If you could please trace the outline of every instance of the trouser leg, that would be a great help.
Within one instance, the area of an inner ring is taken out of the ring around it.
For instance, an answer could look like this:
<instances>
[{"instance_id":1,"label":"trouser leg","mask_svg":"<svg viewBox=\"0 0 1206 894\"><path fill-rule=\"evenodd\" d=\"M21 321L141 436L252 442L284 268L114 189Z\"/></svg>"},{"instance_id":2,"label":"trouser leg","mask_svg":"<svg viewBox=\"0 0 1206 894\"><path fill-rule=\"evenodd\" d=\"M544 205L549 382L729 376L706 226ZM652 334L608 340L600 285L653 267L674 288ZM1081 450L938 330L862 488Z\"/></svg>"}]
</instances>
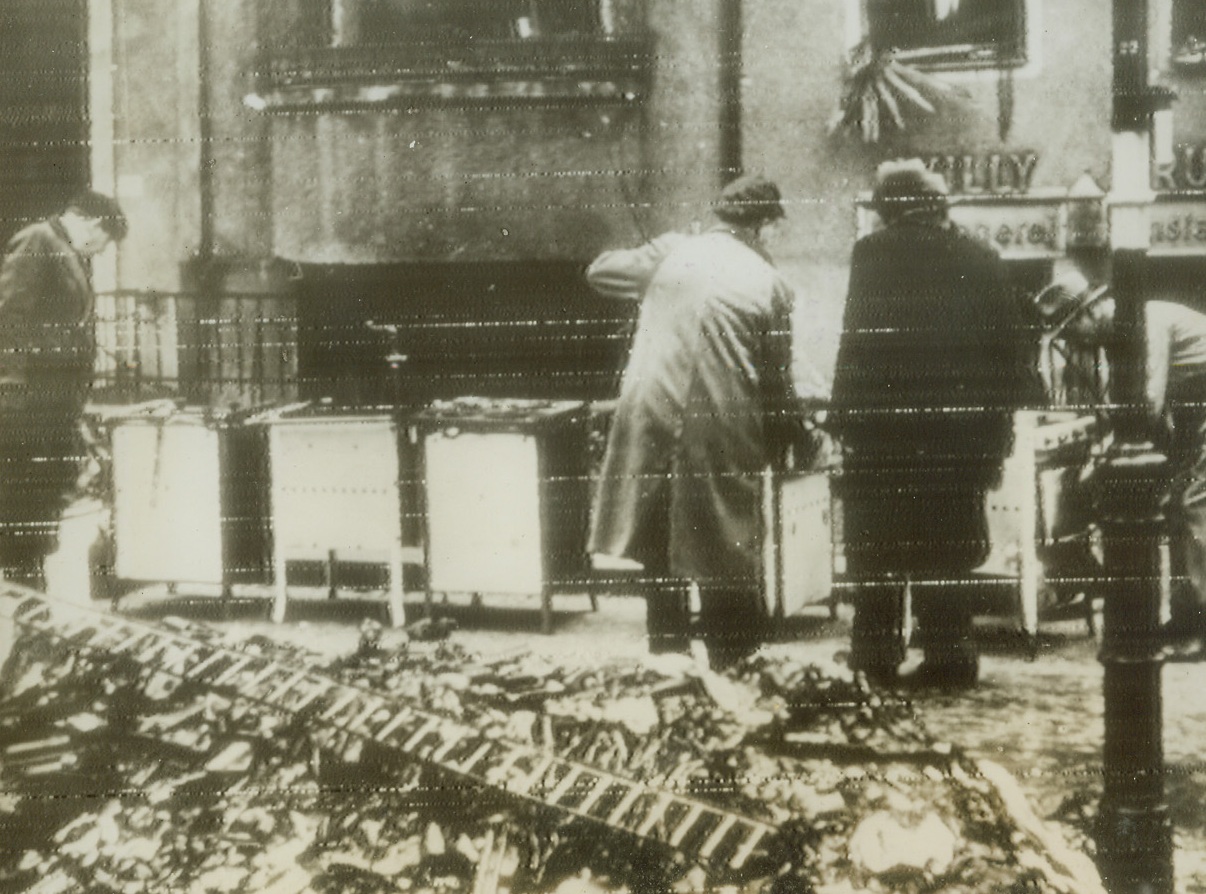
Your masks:
<instances>
[{"instance_id":1,"label":"trouser leg","mask_svg":"<svg viewBox=\"0 0 1206 894\"><path fill-rule=\"evenodd\" d=\"M1198 539L1182 507L1174 507L1169 514L1170 592L1170 617L1169 629L1179 635L1196 635L1205 628L1201 592L1200 587L1203 581L1203 571L1206 566L1203 545ZM1206 514L1206 505L1199 510Z\"/></svg>"},{"instance_id":2,"label":"trouser leg","mask_svg":"<svg viewBox=\"0 0 1206 894\"><path fill-rule=\"evenodd\" d=\"M903 629L904 617L904 581L866 581L858 585L855 593L851 653L851 667L878 681L888 681L894 678L904 656Z\"/></svg>"},{"instance_id":3,"label":"trouser leg","mask_svg":"<svg viewBox=\"0 0 1206 894\"><path fill-rule=\"evenodd\" d=\"M1206 408L1202 404L1202 394L1206 387L1206 382L1199 379L1169 401L1173 411L1173 438L1168 448L1169 459L1174 471L1166 513L1169 539L1172 586L1170 595L1171 631L1178 636L1197 637L1206 635Z\"/></svg>"},{"instance_id":4,"label":"trouser leg","mask_svg":"<svg viewBox=\"0 0 1206 894\"><path fill-rule=\"evenodd\" d=\"M1206 633L1206 514L1206 483L1197 476L1206 474L1206 469L1195 468L1185 487L1175 492L1169 514L1171 565L1173 584L1170 607L1172 612L1174 625Z\"/></svg>"},{"instance_id":5,"label":"trouser leg","mask_svg":"<svg viewBox=\"0 0 1206 894\"><path fill-rule=\"evenodd\" d=\"M935 683L952 685L973 685L978 677L978 648L975 637L973 597L965 587L945 585L915 588L914 604L918 623L917 640L924 653L924 666Z\"/></svg>"},{"instance_id":6,"label":"trouser leg","mask_svg":"<svg viewBox=\"0 0 1206 894\"><path fill-rule=\"evenodd\" d=\"M70 419L50 414L48 418L35 413L0 412L0 563L5 579L40 589L44 588L43 561L58 546L58 520L66 498L75 480L75 458L77 454L74 423Z\"/></svg>"},{"instance_id":7,"label":"trouser leg","mask_svg":"<svg viewBox=\"0 0 1206 894\"><path fill-rule=\"evenodd\" d=\"M690 610L688 598L688 584L684 581L664 578L650 581L646 589L646 628L650 652L654 654L669 653L685 653L689 651L690 641Z\"/></svg>"},{"instance_id":8,"label":"trouser leg","mask_svg":"<svg viewBox=\"0 0 1206 894\"><path fill-rule=\"evenodd\" d=\"M701 589L700 628L712 668L718 670L730 667L755 653L767 638L769 623L764 600L759 585L742 587L705 587Z\"/></svg>"}]
</instances>

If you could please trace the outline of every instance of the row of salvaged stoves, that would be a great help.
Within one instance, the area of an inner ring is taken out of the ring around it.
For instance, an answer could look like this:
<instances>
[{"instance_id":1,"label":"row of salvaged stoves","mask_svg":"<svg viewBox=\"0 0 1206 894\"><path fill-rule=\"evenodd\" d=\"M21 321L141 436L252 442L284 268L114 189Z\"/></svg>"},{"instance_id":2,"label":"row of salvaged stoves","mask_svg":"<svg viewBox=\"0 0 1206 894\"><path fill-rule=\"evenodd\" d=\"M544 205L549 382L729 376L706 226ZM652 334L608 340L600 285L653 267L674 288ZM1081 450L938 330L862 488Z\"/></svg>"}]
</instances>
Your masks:
<instances>
[{"instance_id":1,"label":"row of salvaged stoves","mask_svg":"<svg viewBox=\"0 0 1206 894\"><path fill-rule=\"evenodd\" d=\"M758 658L724 678L686 663L557 666L527 652L482 660L450 642L407 644L386 652L368 635L357 652L324 666L313 655L260 638L231 643L211 629L180 621L146 624L13 591L0 597L0 611L14 616L21 634L4 674L1 723L0 888L28 892L316 892L626 890L635 892L704 890L849 892L854 891L1101 891L1091 864L1029 812L1007 773L930 740L908 704L787 659Z\"/></svg>"},{"instance_id":2,"label":"row of salvaged stoves","mask_svg":"<svg viewBox=\"0 0 1206 894\"><path fill-rule=\"evenodd\" d=\"M274 617L285 616L288 578L305 562L326 573L315 578L338 589L341 568L377 566L388 570L386 590L394 623L401 627L405 571L416 569L428 593L543 595L544 627L550 627L550 595L554 590L585 592L590 586L585 537L598 415L582 402L463 398L409 411L387 408L351 412L316 404L221 414L164 401L100 412L111 455L116 577L124 580L231 586L238 583L275 584Z\"/></svg>"}]
</instances>

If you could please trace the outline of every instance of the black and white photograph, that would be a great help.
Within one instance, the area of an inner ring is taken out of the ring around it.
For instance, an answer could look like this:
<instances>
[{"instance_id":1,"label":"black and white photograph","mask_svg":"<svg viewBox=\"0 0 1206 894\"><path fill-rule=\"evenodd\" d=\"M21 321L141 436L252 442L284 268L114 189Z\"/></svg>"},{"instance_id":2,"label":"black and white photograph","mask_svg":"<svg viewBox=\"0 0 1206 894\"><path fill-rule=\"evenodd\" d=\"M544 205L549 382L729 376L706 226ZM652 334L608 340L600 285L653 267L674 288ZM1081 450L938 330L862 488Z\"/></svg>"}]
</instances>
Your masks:
<instances>
[{"instance_id":1,"label":"black and white photograph","mask_svg":"<svg viewBox=\"0 0 1206 894\"><path fill-rule=\"evenodd\" d=\"M42 894L1206 894L1206 3L1184 0L0 0L0 892Z\"/></svg>"}]
</instances>

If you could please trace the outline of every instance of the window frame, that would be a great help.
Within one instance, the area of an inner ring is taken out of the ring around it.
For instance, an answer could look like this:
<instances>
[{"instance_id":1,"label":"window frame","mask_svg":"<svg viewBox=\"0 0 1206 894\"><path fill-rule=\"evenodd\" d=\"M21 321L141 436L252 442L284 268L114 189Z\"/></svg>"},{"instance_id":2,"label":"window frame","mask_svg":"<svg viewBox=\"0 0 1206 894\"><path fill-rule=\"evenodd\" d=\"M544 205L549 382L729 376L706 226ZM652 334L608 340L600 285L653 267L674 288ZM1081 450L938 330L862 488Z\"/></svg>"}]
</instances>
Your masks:
<instances>
[{"instance_id":1,"label":"window frame","mask_svg":"<svg viewBox=\"0 0 1206 894\"><path fill-rule=\"evenodd\" d=\"M451 10L444 19L416 14L411 25L406 25L406 12L395 12L397 30L409 29L411 33L394 39L380 39L384 23L374 23L372 11L366 7L375 0L322 0L307 9L308 31L325 35L320 46L339 47L357 47L381 45L405 46L424 41L433 42L493 41L547 39L593 40L616 36L614 0L562 0L571 3L593 6L593 27L582 30L543 30L548 21L542 23L539 6L542 0L522 0L528 8L526 14L519 8L520 0L515 0L509 30L497 27L506 17L488 18L469 10L475 0L460 0L461 9ZM487 19L496 27L479 32L467 26L466 12L471 20ZM478 5L484 9L498 5L499 0L480 0Z\"/></svg>"},{"instance_id":2,"label":"window frame","mask_svg":"<svg viewBox=\"0 0 1206 894\"><path fill-rule=\"evenodd\" d=\"M643 27L643 15L622 15L615 0L594 0L600 19L600 31L592 34L575 33L483 39L464 35L458 40L422 29L402 40L357 40L357 23L339 20L351 7L341 7L341 0L320 0L292 7L303 15L293 21L265 23L265 33L272 36L262 45L254 77L254 90L243 99L247 106L264 112L348 111L429 106L542 105L585 102L627 105L643 102L650 90L655 56L652 35ZM629 6L644 9L638 0Z\"/></svg>"},{"instance_id":3,"label":"window frame","mask_svg":"<svg viewBox=\"0 0 1206 894\"><path fill-rule=\"evenodd\" d=\"M971 45L961 55L950 45L936 44L932 47L897 49L896 58L922 70L936 72L972 72L1028 69L1036 63L1037 51L1034 23L1037 19L1036 0L1008 0L1014 4L1017 13L1016 32L1016 48L1004 56L995 51L986 51L987 44ZM871 40L871 0L852 0L858 7L858 40Z\"/></svg>"}]
</instances>

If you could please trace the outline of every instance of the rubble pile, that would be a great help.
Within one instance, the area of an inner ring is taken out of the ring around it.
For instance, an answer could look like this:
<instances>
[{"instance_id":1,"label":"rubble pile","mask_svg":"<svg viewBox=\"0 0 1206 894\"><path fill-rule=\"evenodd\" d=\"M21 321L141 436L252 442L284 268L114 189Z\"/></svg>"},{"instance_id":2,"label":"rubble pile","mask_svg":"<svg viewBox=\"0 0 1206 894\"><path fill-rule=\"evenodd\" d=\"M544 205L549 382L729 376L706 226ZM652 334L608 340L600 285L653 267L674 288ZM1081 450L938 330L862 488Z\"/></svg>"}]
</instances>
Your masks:
<instances>
[{"instance_id":1,"label":"rubble pile","mask_svg":"<svg viewBox=\"0 0 1206 894\"><path fill-rule=\"evenodd\" d=\"M122 620L57 619L39 599L21 607L22 635L4 674L0 715L1 825L0 888L39 894L75 892L315 892L675 891L860 892L1085 892L1101 890L1084 856L1068 852L1024 809L1006 775L931 740L907 703L877 694L862 683L781 659L755 659L725 678L684 663L563 667L526 653L483 659L449 641L385 647L368 635L357 653L320 669L317 658L259 637L231 646L210 629L174 620L151 626Z\"/></svg>"}]
</instances>

